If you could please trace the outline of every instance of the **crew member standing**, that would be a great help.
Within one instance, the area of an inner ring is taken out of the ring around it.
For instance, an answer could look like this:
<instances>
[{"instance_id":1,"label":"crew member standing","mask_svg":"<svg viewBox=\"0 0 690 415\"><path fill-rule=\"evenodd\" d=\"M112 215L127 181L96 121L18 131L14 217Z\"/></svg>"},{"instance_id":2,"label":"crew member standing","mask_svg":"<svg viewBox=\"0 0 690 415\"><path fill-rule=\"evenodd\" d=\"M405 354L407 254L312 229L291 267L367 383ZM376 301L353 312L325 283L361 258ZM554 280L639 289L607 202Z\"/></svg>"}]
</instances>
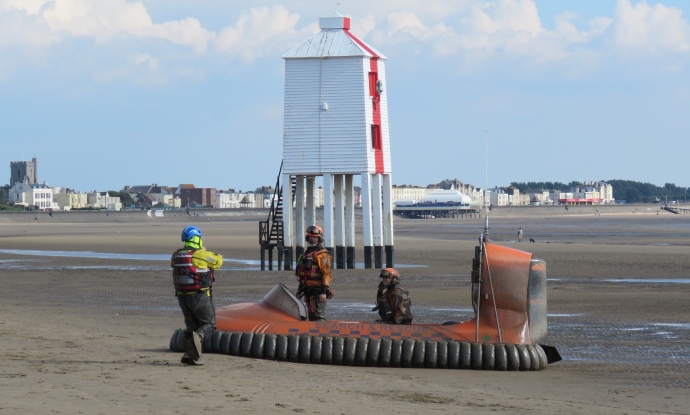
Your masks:
<instances>
[{"instance_id":1,"label":"crew member standing","mask_svg":"<svg viewBox=\"0 0 690 415\"><path fill-rule=\"evenodd\" d=\"M222 256L204 249L201 238L202 233L196 226L188 226L182 232L181 238L184 243L184 247L174 252L171 259L171 265L173 269L173 281L179 305L183 313L186 327L183 337L183 341L185 353L180 361L184 364L197 365L203 364L202 353L202 345L205 338L211 335L216 326L215 311L212 299L212 287L215 281L214 270L221 267L223 260Z\"/></svg>"},{"instance_id":2,"label":"crew member standing","mask_svg":"<svg viewBox=\"0 0 690 415\"><path fill-rule=\"evenodd\" d=\"M523 231L521 227L520 227L517 234L518 242L521 242L523 235Z\"/></svg>"},{"instance_id":3,"label":"crew member standing","mask_svg":"<svg viewBox=\"0 0 690 415\"><path fill-rule=\"evenodd\" d=\"M379 311L380 320L376 320L375 323L402 324L411 324L413 317L411 309L412 302L408 291L400 285L400 275L395 269L391 268L382 269L379 276L381 281L378 287L376 305L372 311Z\"/></svg>"},{"instance_id":4,"label":"crew member standing","mask_svg":"<svg viewBox=\"0 0 690 415\"><path fill-rule=\"evenodd\" d=\"M332 259L330 255L323 245L323 230L315 225L307 227L305 239L309 248L297 259L296 274L299 280L299 287L297 293L297 298L303 298L307 305L309 321L325 321L325 311L327 298L332 298L334 292L330 287L332 279L331 270Z\"/></svg>"}]
</instances>

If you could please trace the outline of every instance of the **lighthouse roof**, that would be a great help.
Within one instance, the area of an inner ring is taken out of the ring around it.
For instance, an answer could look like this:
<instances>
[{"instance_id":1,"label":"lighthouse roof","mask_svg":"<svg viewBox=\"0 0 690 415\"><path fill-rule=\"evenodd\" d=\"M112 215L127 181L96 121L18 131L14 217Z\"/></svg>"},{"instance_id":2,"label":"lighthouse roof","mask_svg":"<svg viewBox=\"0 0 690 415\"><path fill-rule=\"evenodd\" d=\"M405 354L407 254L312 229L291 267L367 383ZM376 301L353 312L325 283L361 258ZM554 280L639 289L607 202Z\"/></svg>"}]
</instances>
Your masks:
<instances>
[{"instance_id":1,"label":"lighthouse roof","mask_svg":"<svg viewBox=\"0 0 690 415\"><path fill-rule=\"evenodd\" d=\"M350 32L350 18L343 16L336 12L334 15L320 18L319 21L321 31L281 56L285 59L296 58L313 58L336 57L361 56L373 58L388 59L375 49L358 38Z\"/></svg>"}]
</instances>

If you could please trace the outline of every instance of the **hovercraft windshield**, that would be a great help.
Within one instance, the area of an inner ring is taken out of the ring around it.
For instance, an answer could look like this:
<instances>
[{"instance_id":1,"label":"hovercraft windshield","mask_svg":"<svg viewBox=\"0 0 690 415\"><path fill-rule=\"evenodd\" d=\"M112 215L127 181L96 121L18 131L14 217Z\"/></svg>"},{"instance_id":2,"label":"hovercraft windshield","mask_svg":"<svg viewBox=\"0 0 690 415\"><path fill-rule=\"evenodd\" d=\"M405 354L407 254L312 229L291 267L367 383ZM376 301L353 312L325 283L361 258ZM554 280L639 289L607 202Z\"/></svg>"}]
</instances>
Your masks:
<instances>
[{"instance_id":1,"label":"hovercraft windshield","mask_svg":"<svg viewBox=\"0 0 690 415\"><path fill-rule=\"evenodd\" d=\"M305 306L286 286L279 282L263 299L262 302L268 304L277 309L299 320L307 320L307 311Z\"/></svg>"}]
</instances>

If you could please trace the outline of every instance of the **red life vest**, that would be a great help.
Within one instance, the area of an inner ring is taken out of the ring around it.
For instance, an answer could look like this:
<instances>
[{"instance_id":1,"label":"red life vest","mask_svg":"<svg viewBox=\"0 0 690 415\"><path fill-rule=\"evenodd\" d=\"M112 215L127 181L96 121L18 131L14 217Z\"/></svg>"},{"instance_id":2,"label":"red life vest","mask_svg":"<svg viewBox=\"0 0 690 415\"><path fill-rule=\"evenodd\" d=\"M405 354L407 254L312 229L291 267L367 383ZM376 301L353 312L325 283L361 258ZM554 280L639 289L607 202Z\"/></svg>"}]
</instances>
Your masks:
<instances>
[{"instance_id":1,"label":"red life vest","mask_svg":"<svg viewBox=\"0 0 690 415\"><path fill-rule=\"evenodd\" d=\"M396 285L395 287L388 288L378 297L377 302L378 309L381 320L396 324L411 324L413 317L411 310L412 303L409 294L408 290Z\"/></svg>"},{"instance_id":2,"label":"red life vest","mask_svg":"<svg viewBox=\"0 0 690 415\"><path fill-rule=\"evenodd\" d=\"M189 248L184 248L175 252L172 259L173 267L173 283L176 290L181 291L195 291L211 287L215 280L213 270L206 268L203 269L195 267L192 262L193 253L197 250Z\"/></svg>"},{"instance_id":3,"label":"red life vest","mask_svg":"<svg viewBox=\"0 0 690 415\"><path fill-rule=\"evenodd\" d=\"M297 265L296 274L303 285L307 287L321 286L323 283L323 274L319 266L318 260L317 256L322 255L327 250L315 250L305 253L301 256Z\"/></svg>"}]
</instances>

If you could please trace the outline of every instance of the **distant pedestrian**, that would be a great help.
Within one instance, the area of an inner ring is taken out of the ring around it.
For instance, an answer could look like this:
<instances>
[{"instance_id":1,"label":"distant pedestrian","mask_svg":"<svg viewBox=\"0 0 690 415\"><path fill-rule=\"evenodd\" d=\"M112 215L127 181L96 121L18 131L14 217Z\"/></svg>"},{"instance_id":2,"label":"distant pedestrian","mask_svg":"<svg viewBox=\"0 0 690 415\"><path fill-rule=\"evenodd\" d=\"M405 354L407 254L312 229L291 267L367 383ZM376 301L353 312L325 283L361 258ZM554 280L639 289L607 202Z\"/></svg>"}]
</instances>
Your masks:
<instances>
[{"instance_id":1,"label":"distant pedestrian","mask_svg":"<svg viewBox=\"0 0 690 415\"><path fill-rule=\"evenodd\" d=\"M523 235L523 231L521 227L520 227L517 234L518 242L521 242Z\"/></svg>"}]
</instances>

